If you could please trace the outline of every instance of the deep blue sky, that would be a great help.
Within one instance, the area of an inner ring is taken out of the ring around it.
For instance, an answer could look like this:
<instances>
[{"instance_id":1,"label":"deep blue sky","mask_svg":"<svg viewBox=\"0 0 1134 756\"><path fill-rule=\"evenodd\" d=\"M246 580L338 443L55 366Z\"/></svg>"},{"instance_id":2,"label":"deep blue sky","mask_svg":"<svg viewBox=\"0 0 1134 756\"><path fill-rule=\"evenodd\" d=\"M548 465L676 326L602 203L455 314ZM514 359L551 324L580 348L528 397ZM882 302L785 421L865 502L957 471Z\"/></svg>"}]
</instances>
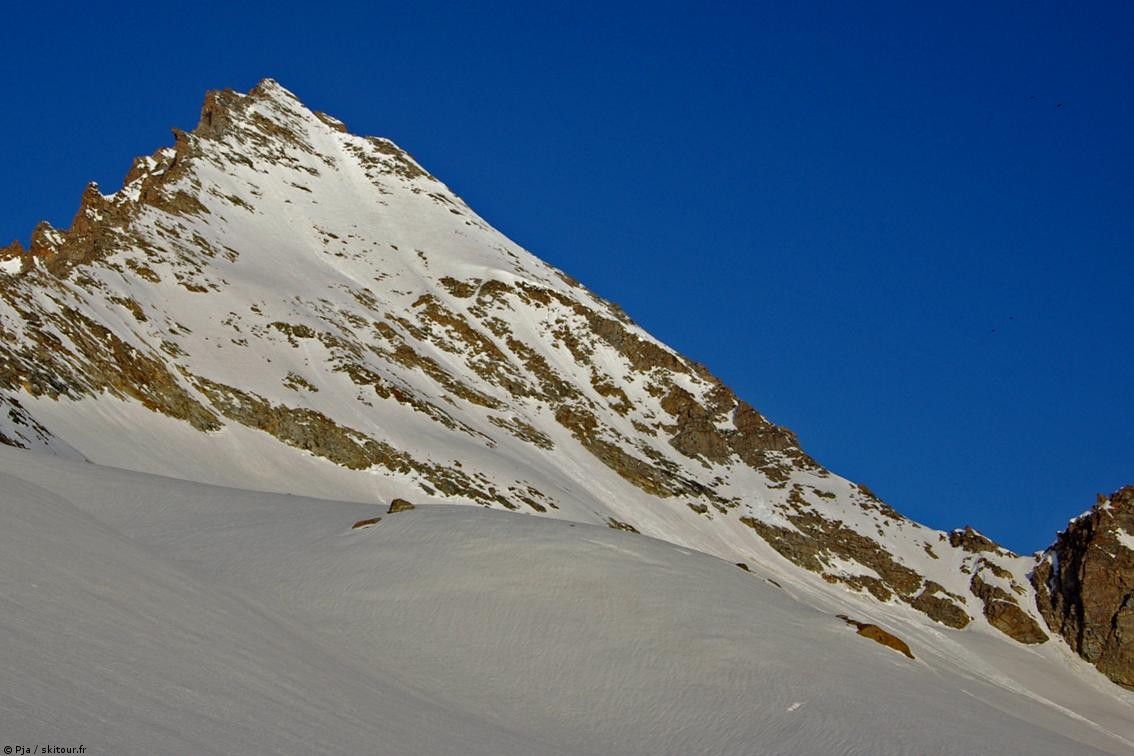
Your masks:
<instances>
[{"instance_id":1,"label":"deep blue sky","mask_svg":"<svg viewBox=\"0 0 1134 756\"><path fill-rule=\"evenodd\" d=\"M573 3L558 12L530 4L299 4L273 3L18 4L7 9L0 35L5 160L0 202L0 244L27 237L40 217L66 226L87 180L116 190L133 157L171 143L169 127L193 127L206 88L246 88L271 75L313 107L336 114L356 132L388 136L406 148L503 232L623 307L652 333L709 367L770 418L793 429L821 463L871 487L901 511L938 528L972 524L1016 550L1040 549L1099 492L1134 482L1134 9L1130 3L874 3L720 3Z\"/></svg>"}]
</instances>

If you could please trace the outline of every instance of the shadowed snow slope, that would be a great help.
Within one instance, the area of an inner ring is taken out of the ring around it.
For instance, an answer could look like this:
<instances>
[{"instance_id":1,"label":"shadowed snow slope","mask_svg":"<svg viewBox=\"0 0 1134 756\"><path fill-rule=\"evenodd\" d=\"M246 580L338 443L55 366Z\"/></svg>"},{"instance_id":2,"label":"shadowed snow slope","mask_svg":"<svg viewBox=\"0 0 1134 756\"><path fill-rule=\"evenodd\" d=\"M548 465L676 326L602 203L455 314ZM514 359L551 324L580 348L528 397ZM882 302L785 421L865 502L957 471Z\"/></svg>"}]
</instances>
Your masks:
<instances>
[{"instance_id":1,"label":"shadowed snow slope","mask_svg":"<svg viewBox=\"0 0 1134 756\"><path fill-rule=\"evenodd\" d=\"M986 634L967 634L964 649L924 623L867 616L908 640L916 661L858 636L833 614L847 607L789 575L768 576L671 543L603 527L460 506L433 505L390 516L370 505L228 489L105 468L25 451L0 448L0 633L0 729L8 743L84 744L94 753L835 753L1069 754L1130 752L1131 698L1053 645L1026 647ZM375 526L352 531L353 522L382 514Z\"/></svg>"}]
</instances>

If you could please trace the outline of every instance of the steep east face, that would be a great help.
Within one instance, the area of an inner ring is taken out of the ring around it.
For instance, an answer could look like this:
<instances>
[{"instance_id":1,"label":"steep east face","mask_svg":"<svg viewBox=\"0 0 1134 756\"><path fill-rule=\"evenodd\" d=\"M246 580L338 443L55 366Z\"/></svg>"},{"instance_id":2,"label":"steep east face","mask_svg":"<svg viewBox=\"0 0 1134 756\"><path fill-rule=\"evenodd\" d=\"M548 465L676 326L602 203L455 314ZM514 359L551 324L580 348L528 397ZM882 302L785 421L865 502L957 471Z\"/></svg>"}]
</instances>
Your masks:
<instances>
[{"instance_id":1,"label":"steep east face","mask_svg":"<svg viewBox=\"0 0 1134 756\"><path fill-rule=\"evenodd\" d=\"M833 591L955 630L976 626L1031 644L1047 641L1028 576L1035 560L1010 553L970 530L945 535L904 518L864 488L827 471L802 450L793 433L767 420L706 370L650 337L620 310L502 236L405 152L386 139L351 135L340 121L305 108L292 94L269 79L247 93L210 92L193 132L174 131L175 144L135 161L120 190L108 195L89 185L70 230L38 226L26 251L17 242L0 252L0 442L90 459L98 463L220 484L363 501L392 499L474 504L610 525L683 544L729 559L797 573L819 590Z\"/></svg>"}]
</instances>

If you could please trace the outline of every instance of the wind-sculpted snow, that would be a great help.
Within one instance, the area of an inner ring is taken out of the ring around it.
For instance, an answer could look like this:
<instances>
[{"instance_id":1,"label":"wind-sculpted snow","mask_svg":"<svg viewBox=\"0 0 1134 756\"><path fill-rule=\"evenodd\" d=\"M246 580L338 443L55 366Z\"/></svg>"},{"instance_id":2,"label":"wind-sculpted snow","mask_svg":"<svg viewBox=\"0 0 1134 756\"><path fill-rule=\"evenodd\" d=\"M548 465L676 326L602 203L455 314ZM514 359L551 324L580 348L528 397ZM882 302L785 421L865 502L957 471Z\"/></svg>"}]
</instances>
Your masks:
<instances>
[{"instance_id":1,"label":"wind-sculpted snow","mask_svg":"<svg viewBox=\"0 0 1134 756\"><path fill-rule=\"evenodd\" d=\"M698 364L673 352L632 323L622 311L503 237L405 152L386 139L352 135L340 121L305 108L292 94L269 79L248 93L209 92L196 130L175 132L174 144L135 161L120 191L105 195L89 186L70 230L38 226L27 251L17 244L0 253L0 411L0 442L66 451L96 463L235 487L371 502L401 497L421 503L473 504L631 530L738 562L808 571L815 590L850 596L862 608L884 604L946 632L1006 633L1029 644L1047 641L1027 574L1035 561L995 549L977 559L941 532L910 522L860 486L827 471L802 450L794 434L766 419Z\"/></svg>"},{"instance_id":2,"label":"wind-sculpted snow","mask_svg":"<svg viewBox=\"0 0 1134 756\"><path fill-rule=\"evenodd\" d=\"M89 753L690 754L1119 754L1134 748L1134 697L1113 691L1086 663L1064 663L1053 644L1029 649L990 635L966 646L916 621L833 601L794 575L747 569L674 544L600 526L453 506L386 507L217 488L0 448L0 634L0 720L7 743L85 744ZM836 615L846 614L901 638L915 658L861 636Z\"/></svg>"}]
</instances>

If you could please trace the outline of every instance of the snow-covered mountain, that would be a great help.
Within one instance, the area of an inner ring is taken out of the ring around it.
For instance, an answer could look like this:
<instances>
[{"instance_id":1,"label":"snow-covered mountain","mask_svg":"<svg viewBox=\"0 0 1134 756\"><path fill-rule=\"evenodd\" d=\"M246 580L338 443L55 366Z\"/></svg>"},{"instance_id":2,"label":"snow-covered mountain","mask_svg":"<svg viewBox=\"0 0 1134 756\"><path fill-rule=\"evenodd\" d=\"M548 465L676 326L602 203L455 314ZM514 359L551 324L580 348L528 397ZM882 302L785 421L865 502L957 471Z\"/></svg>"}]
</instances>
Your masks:
<instances>
[{"instance_id":1,"label":"snow-covered mountain","mask_svg":"<svg viewBox=\"0 0 1134 756\"><path fill-rule=\"evenodd\" d=\"M825 469L803 451L793 433L769 421L705 370L652 338L611 304L506 239L392 141L352 135L340 121L307 108L271 79L247 93L209 92L196 130L175 133L175 144L135 161L120 190L107 195L91 184L69 231L40 224L27 251L17 242L0 252L0 442L101 465L230 487L374 504L401 497L419 504L471 504L635 532L748 566L828 609L921 635L965 658L977 646L1005 654L1030 653L1053 669L1080 670L1069 648L1095 662L1072 637L1082 625L1054 619L1075 610L1050 607L1059 559L1016 556L970 529L944 533L910 522L864 488ZM1134 632L1112 634L1105 674L1129 686ZM1116 700L1130 704L1125 693L1106 682Z\"/></svg>"}]
</instances>

